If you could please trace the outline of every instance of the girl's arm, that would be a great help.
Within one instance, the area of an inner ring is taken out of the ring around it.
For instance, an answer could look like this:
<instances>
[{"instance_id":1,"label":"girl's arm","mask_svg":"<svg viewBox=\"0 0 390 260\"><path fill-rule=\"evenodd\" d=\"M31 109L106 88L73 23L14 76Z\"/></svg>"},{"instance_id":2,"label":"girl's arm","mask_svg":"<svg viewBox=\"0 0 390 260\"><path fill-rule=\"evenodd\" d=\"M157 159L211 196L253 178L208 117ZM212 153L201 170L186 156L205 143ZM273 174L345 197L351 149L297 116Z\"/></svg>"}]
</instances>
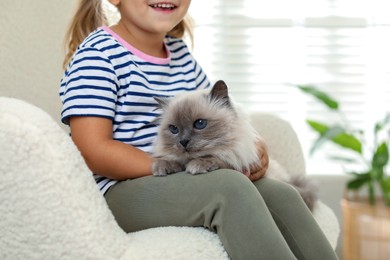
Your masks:
<instances>
[{"instance_id":1,"label":"girl's arm","mask_svg":"<svg viewBox=\"0 0 390 260\"><path fill-rule=\"evenodd\" d=\"M91 171L99 175L107 177L111 179L122 180L151 175L152 157L146 153L139 149L124 143L112 139L112 120L98 117L75 116L70 118L70 124L72 139L80 151Z\"/></svg>"}]
</instances>

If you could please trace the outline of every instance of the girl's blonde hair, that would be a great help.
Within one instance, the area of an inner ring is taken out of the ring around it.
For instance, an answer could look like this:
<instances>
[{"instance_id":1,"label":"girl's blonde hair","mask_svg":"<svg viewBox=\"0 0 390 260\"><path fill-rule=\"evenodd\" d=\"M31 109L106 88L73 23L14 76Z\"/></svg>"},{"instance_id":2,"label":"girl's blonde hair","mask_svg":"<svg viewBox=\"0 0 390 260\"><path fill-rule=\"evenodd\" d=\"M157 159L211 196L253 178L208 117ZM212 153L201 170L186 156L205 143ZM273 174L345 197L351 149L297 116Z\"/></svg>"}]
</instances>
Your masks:
<instances>
[{"instance_id":1,"label":"girl's blonde hair","mask_svg":"<svg viewBox=\"0 0 390 260\"><path fill-rule=\"evenodd\" d=\"M68 28L65 37L65 57L63 63L63 68L65 69L79 45L90 33L96 29L101 26L108 25L108 20L104 10L102 0L79 0L79 4ZM193 41L192 22L191 18L187 16L169 32L167 34L172 37L181 38L187 33L189 37L191 42Z\"/></svg>"}]
</instances>

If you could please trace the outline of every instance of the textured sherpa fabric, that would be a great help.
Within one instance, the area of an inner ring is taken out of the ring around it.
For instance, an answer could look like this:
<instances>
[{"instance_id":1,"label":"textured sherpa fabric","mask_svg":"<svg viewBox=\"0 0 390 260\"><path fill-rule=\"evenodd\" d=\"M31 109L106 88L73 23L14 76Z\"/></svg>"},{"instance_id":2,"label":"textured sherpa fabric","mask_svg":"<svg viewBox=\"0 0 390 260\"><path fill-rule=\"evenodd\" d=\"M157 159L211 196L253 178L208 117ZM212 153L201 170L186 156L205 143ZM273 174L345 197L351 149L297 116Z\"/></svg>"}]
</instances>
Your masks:
<instances>
[{"instance_id":1,"label":"textured sherpa fabric","mask_svg":"<svg viewBox=\"0 0 390 260\"><path fill-rule=\"evenodd\" d=\"M127 249L126 234L117 227L113 218L109 211L78 151L71 142L70 138L48 115L37 108L17 100L0 98L0 170L1 174L0 191L0 229L2 234L0 238L0 259L118 259Z\"/></svg>"},{"instance_id":2,"label":"textured sherpa fabric","mask_svg":"<svg viewBox=\"0 0 390 260\"><path fill-rule=\"evenodd\" d=\"M117 225L80 154L69 137L48 114L40 109L21 100L0 97L0 172L1 176L0 187L0 259L135 259L229 259L217 235L203 228L177 227L155 228L138 232L126 234ZM339 234L337 219L333 212L319 201L313 213L334 248ZM283 164L287 169L289 165Z\"/></svg>"}]
</instances>

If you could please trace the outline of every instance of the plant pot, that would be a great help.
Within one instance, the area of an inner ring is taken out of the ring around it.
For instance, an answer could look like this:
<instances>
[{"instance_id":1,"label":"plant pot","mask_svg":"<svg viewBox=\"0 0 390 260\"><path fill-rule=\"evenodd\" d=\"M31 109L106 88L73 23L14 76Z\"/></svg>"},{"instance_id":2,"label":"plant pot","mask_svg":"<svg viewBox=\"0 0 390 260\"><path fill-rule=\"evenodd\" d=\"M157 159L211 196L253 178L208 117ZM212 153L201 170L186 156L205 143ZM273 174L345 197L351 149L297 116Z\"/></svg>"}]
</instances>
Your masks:
<instances>
[{"instance_id":1,"label":"plant pot","mask_svg":"<svg viewBox=\"0 0 390 260\"><path fill-rule=\"evenodd\" d=\"M390 207L386 206L380 198L375 205L370 205L366 199L359 198L349 199L344 198L341 202L343 217L343 260L379 260L390 259Z\"/></svg>"}]
</instances>

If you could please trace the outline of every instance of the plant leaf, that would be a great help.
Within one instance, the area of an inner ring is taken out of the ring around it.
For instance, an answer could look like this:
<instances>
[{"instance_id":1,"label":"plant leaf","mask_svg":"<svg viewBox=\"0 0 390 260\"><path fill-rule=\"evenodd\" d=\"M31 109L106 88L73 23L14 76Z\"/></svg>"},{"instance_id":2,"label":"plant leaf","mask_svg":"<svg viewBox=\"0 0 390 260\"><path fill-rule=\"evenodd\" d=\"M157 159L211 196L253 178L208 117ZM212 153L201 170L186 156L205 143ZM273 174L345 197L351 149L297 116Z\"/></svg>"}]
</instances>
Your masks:
<instances>
[{"instance_id":1,"label":"plant leaf","mask_svg":"<svg viewBox=\"0 0 390 260\"><path fill-rule=\"evenodd\" d=\"M368 187L369 201L371 205L374 205L376 203L375 196L375 189L372 181L371 178L368 182Z\"/></svg>"},{"instance_id":2,"label":"plant leaf","mask_svg":"<svg viewBox=\"0 0 390 260\"><path fill-rule=\"evenodd\" d=\"M357 163L357 160L353 158L350 158L338 156L328 156L329 159L335 161L339 161L349 163Z\"/></svg>"},{"instance_id":3,"label":"plant leaf","mask_svg":"<svg viewBox=\"0 0 390 260\"><path fill-rule=\"evenodd\" d=\"M362 144L354 135L343 132L333 138L332 141L337 144L345 148L347 148L356 152L360 154L362 154Z\"/></svg>"},{"instance_id":4,"label":"plant leaf","mask_svg":"<svg viewBox=\"0 0 390 260\"><path fill-rule=\"evenodd\" d=\"M385 201L385 202L389 207L390 205L390 177L388 177L382 180L381 179L380 185L381 183L382 193L384 197Z\"/></svg>"},{"instance_id":5,"label":"plant leaf","mask_svg":"<svg viewBox=\"0 0 390 260\"><path fill-rule=\"evenodd\" d=\"M383 186L384 184L384 188L389 191L390 191L390 177L387 177L383 179L381 183Z\"/></svg>"},{"instance_id":6,"label":"plant leaf","mask_svg":"<svg viewBox=\"0 0 390 260\"><path fill-rule=\"evenodd\" d=\"M306 121L312 129L316 131L317 132L322 135L323 134L327 131L328 131L329 127L328 125L327 127L327 125L314 120L307 119Z\"/></svg>"},{"instance_id":7,"label":"plant leaf","mask_svg":"<svg viewBox=\"0 0 390 260\"><path fill-rule=\"evenodd\" d=\"M370 174L368 173L360 174L354 173L355 178L347 182L347 188L351 190L356 190L360 189L363 185L368 184L371 180Z\"/></svg>"},{"instance_id":8,"label":"plant leaf","mask_svg":"<svg viewBox=\"0 0 390 260\"><path fill-rule=\"evenodd\" d=\"M309 155L313 155L316 150L326 141L326 138L323 137L324 133L325 133L328 131L329 127L326 125L322 123L312 120L306 120L306 121L312 129L318 133L319 133L319 138L313 142L312 146L309 153L311 154Z\"/></svg>"},{"instance_id":9,"label":"plant leaf","mask_svg":"<svg viewBox=\"0 0 390 260\"><path fill-rule=\"evenodd\" d=\"M319 136L319 138L313 142L313 143L310 149L309 154L312 155L313 155L316 150L322 146L322 144L326 141L323 137L322 139L322 136Z\"/></svg>"},{"instance_id":10,"label":"plant leaf","mask_svg":"<svg viewBox=\"0 0 390 260\"><path fill-rule=\"evenodd\" d=\"M375 168L381 168L381 169L385 166L386 166L389 160L389 153L387 145L385 142L382 142L377 148L373 156L372 162L372 166Z\"/></svg>"},{"instance_id":11,"label":"plant leaf","mask_svg":"<svg viewBox=\"0 0 390 260\"><path fill-rule=\"evenodd\" d=\"M374 133L377 133L383 129L386 125L390 123L390 113L388 113L382 121L376 122L374 129Z\"/></svg>"},{"instance_id":12,"label":"plant leaf","mask_svg":"<svg viewBox=\"0 0 390 260\"><path fill-rule=\"evenodd\" d=\"M299 85L297 87L302 90L302 91L311 95L320 101L324 104L329 108L333 110L338 110L339 106L338 102L331 97L327 94L326 93L319 90L313 86L309 86Z\"/></svg>"},{"instance_id":13,"label":"plant leaf","mask_svg":"<svg viewBox=\"0 0 390 260\"><path fill-rule=\"evenodd\" d=\"M330 127L325 124L312 120L306 120L310 127L314 130L320 134L320 136L314 143L311 149L310 154L314 153L314 151L320 147L325 140L329 140L338 145L356 152L360 154L362 153L362 143L353 135L346 132L345 129L340 126L332 126Z\"/></svg>"}]
</instances>

